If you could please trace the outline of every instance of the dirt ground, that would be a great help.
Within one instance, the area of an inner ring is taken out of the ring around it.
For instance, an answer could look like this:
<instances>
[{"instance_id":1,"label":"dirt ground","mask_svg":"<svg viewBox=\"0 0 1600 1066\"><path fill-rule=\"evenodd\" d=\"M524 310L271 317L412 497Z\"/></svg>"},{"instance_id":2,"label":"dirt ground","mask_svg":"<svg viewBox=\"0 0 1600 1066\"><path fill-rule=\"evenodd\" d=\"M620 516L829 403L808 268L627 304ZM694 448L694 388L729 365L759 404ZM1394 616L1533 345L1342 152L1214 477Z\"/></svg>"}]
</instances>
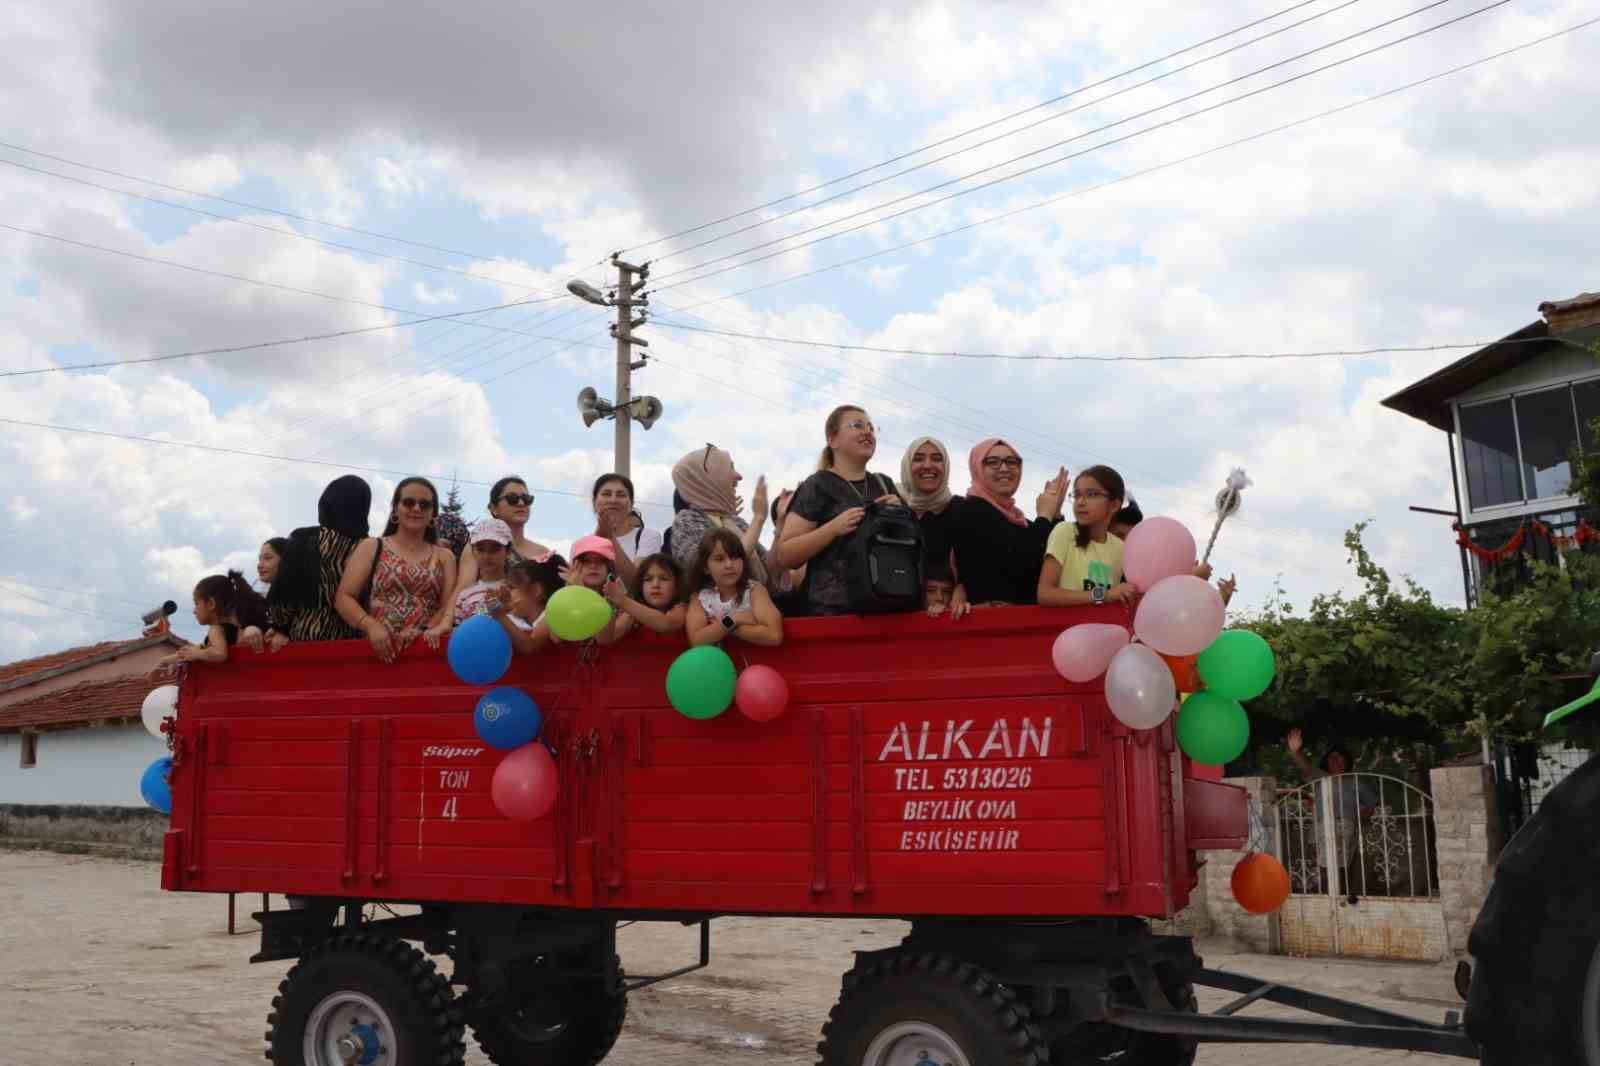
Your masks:
<instances>
[{"instance_id":1,"label":"dirt ground","mask_svg":"<svg viewBox=\"0 0 1600 1066\"><path fill-rule=\"evenodd\" d=\"M259 908L260 898L239 898L240 936L226 933L226 897L162 893L153 863L0 850L0 898L6 903L0 931L0 1061L42 1066L175 1066L261 1062L268 1001L289 963L247 964L257 946L248 912ZM631 999L628 1025L606 1066L688 1066L692 1064L811 1064L819 1030L855 951L897 942L906 927L896 922L723 919L713 923L711 968L637 992ZM1221 945L1201 945L1210 965L1312 987L1436 1021L1452 1003L1430 1000L1434 967L1225 954ZM1215 1045L1200 1050L1201 1066L1341 1066L1462 1062L1433 1056L1321 1047ZM655 973L694 961L696 929L641 923L618 933L624 964L631 973ZM1231 994L1201 991L1202 1010L1224 1003ZM487 1066L469 1037L468 1064Z\"/></svg>"}]
</instances>

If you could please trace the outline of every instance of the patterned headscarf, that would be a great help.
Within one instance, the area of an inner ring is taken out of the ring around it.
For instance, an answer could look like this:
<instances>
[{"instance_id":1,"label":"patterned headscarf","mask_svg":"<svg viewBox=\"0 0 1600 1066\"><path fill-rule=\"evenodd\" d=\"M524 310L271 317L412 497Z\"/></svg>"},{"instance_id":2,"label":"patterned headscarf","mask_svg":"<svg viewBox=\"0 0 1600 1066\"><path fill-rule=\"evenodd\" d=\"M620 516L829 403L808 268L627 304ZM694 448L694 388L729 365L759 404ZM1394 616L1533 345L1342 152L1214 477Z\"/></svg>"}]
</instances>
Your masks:
<instances>
[{"instance_id":1,"label":"patterned headscarf","mask_svg":"<svg viewBox=\"0 0 1600 1066\"><path fill-rule=\"evenodd\" d=\"M981 442L972 449L969 458L969 469L972 483L968 495L985 500L997 509L1010 521L1019 526L1028 526L1028 520L1012 499L996 497L982 482L982 463L992 449L1002 444L1016 451L1009 443L999 438L989 438Z\"/></svg>"},{"instance_id":2,"label":"patterned headscarf","mask_svg":"<svg viewBox=\"0 0 1600 1066\"><path fill-rule=\"evenodd\" d=\"M713 514L733 516L737 514L733 462L729 453L708 443L704 449L698 449L681 458L673 468L671 476L677 492L689 506Z\"/></svg>"},{"instance_id":3,"label":"patterned headscarf","mask_svg":"<svg viewBox=\"0 0 1600 1066\"><path fill-rule=\"evenodd\" d=\"M903 498L916 514L920 516L926 513L941 513L948 505L953 497L949 487L949 450L935 438L925 436L917 439L907 448L902 459L900 491ZM912 472L912 461L915 453L927 445L934 445L944 458L944 477L937 490L931 493L923 493L916 487Z\"/></svg>"}]
</instances>

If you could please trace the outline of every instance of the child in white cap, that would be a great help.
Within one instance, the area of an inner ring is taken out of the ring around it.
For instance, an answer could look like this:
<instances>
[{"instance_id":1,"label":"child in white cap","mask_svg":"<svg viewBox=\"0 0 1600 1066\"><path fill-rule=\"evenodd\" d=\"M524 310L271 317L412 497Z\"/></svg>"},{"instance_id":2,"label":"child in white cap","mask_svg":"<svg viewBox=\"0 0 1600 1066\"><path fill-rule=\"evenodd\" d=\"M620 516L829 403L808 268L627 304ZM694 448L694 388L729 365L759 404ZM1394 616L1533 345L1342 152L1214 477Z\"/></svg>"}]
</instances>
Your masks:
<instances>
[{"instance_id":1,"label":"child in white cap","mask_svg":"<svg viewBox=\"0 0 1600 1066\"><path fill-rule=\"evenodd\" d=\"M477 564L476 581L461 590L457 597L454 609L454 619L457 626L475 614L490 613L489 601L492 595L503 599L502 587L507 575L507 550L512 542L512 533L508 524L500 519L491 517L477 522L471 532L470 548Z\"/></svg>"}]
</instances>

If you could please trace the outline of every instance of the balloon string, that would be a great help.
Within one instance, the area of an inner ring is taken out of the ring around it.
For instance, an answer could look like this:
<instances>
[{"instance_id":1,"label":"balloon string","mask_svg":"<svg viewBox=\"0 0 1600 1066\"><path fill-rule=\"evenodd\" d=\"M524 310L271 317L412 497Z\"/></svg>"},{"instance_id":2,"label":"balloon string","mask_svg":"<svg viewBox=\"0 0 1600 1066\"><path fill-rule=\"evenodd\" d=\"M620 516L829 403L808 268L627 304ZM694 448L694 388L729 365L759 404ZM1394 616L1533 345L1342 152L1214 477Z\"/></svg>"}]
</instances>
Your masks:
<instances>
[{"instance_id":1,"label":"balloon string","mask_svg":"<svg viewBox=\"0 0 1600 1066\"><path fill-rule=\"evenodd\" d=\"M1214 547L1221 526L1230 513L1236 509L1236 502L1239 497L1239 490L1230 487L1226 490L1227 494L1218 510L1218 515L1209 539L1201 563L1207 563Z\"/></svg>"}]
</instances>

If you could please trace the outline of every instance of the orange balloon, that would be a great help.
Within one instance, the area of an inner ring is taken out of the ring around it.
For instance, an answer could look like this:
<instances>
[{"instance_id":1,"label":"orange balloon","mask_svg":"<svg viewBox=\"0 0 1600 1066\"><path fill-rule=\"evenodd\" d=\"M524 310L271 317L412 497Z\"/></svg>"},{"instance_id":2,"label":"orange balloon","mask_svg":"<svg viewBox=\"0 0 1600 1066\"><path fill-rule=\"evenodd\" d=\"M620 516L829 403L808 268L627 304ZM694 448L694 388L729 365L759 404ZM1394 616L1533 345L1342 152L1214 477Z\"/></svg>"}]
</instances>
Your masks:
<instances>
[{"instance_id":1,"label":"orange balloon","mask_svg":"<svg viewBox=\"0 0 1600 1066\"><path fill-rule=\"evenodd\" d=\"M1162 654L1161 657L1165 662L1173 676L1177 690L1181 693L1191 693L1203 689L1204 685L1198 674L1197 665L1198 655L1180 656L1170 656Z\"/></svg>"},{"instance_id":2,"label":"orange balloon","mask_svg":"<svg viewBox=\"0 0 1600 1066\"><path fill-rule=\"evenodd\" d=\"M1236 900L1246 911L1255 914L1265 914L1276 910L1287 900L1291 889L1288 872L1276 858L1270 855L1252 852L1244 857L1235 867L1231 880L1232 890Z\"/></svg>"}]
</instances>

